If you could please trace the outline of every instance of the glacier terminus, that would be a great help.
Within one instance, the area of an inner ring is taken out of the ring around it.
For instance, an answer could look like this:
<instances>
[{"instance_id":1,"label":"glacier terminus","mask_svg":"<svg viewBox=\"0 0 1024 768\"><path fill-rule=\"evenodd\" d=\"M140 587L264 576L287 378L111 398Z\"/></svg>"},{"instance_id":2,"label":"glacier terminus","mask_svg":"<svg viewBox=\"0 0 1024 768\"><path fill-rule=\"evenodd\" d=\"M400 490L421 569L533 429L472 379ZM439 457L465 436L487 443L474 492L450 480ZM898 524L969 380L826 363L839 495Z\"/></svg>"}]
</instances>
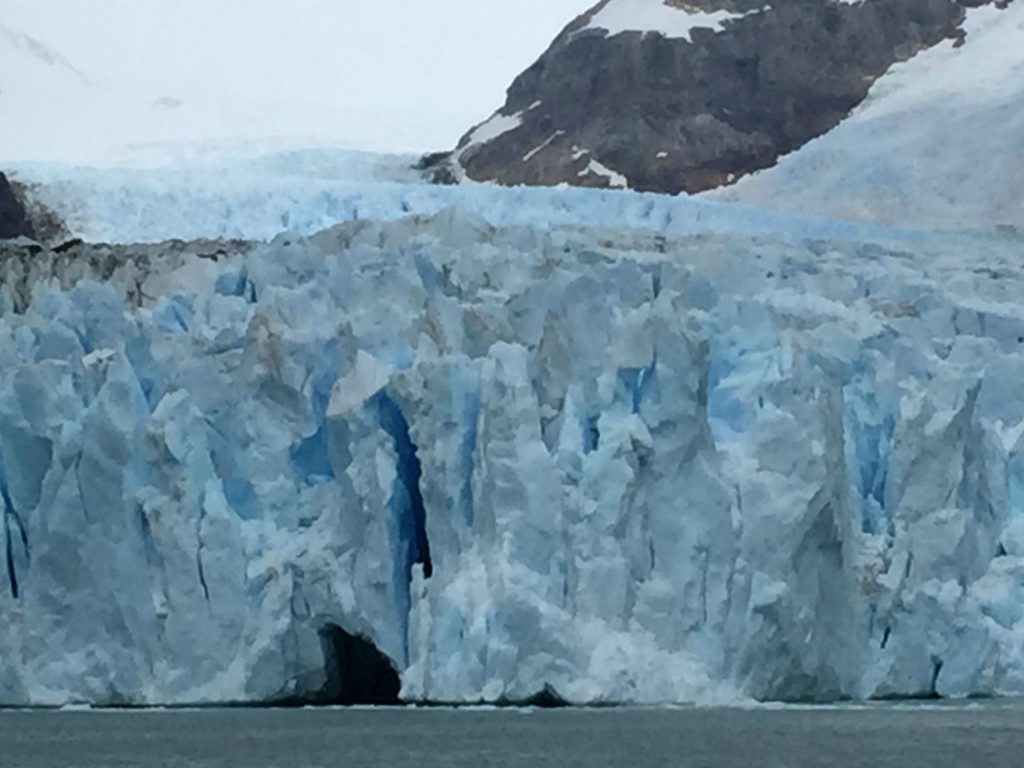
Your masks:
<instances>
[{"instance_id":1,"label":"glacier terminus","mask_svg":"<svg viewBox=\"0 0 1024 768\"><path fill-rule=\"evenodd\" d=\"M1024 694L1024 314L1018 305L1024 274L1017 234L932 234L844 226L693 201L575 190L555 206L549 191L435 190L411 205L394 187L325 229L315 214L269 240L163 243L155 207L134 218L122 214L135 198L118 197L102 235L111 242L148 241L146 245L78 245L59 253L22 241L4 245L0 297L0 615L0 703L7 705L153 705L324 700L358 637L378 650L404 702L519 703L546 696L580 705ZM531 211L521 216L488 202L500 195ZM634 211L625 223L612 221L612 199ZM244 235L244 231L185 231L189 237Z\"/></svg>"}]
</instances>

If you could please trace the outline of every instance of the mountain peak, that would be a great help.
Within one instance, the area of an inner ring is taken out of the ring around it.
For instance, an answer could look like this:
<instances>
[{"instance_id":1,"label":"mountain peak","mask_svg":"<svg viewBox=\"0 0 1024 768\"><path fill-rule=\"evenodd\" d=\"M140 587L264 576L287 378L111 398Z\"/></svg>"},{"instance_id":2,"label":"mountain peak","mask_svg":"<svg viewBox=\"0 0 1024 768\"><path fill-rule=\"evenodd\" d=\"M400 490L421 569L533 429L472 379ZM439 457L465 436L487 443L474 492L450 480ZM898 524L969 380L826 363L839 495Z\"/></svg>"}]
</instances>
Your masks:
<instances>
[{"instance_id":1,"label":"mountain peak","mask_svg":"<svg viewBox=\"0 0 1024 768\"><path fill-rule=\"evenodd\" d=\"M942 43L963 44L968 8L1004 4L984 0L777 0L769 5L760 0L602 0L568 25L539 60L512 83L504 106L492 117L466 134L455 151L434 163L435 180L463 179L510 184L622 187L663 193L700 192L728 185L750 173L773 166L778 159L835 128L865 100L873 84L894 65Z\"/></svg>"}]
</instances>

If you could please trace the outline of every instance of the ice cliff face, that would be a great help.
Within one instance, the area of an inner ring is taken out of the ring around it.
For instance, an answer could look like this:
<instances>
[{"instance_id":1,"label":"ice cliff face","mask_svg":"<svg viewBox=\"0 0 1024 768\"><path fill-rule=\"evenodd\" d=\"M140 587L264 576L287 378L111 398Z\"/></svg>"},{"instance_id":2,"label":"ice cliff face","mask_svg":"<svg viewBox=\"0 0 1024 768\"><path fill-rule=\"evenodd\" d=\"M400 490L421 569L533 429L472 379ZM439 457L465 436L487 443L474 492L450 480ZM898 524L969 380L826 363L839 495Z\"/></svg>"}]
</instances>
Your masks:
<instances>
[{"instance_id":1,"label":"ice cliff face","mask_svg":"<svg viewBox=\"0 0 1024 768\"><path fill-rule=\"evenodd\" d=\"M80 245L73 275L55 254L6 248L5 270L36 276L5 292L0 319L0 701L6 704L217 702L318 698L338 664L326 639L338 630L370 639L399 671L406 701L519 701L547 689L572 702L723 701L734 697L811 698L1024 693L1023 402L1014 389L1024 370L1024 318L1015 303L1022 281L1017 240L921 238L914 248L736 234L675 237L577 227L493 226L449 209L433 217L344 224L306 238L284 235L267 244L211 248L205 244L107 250Z\"/></svg>"}]
</instances>

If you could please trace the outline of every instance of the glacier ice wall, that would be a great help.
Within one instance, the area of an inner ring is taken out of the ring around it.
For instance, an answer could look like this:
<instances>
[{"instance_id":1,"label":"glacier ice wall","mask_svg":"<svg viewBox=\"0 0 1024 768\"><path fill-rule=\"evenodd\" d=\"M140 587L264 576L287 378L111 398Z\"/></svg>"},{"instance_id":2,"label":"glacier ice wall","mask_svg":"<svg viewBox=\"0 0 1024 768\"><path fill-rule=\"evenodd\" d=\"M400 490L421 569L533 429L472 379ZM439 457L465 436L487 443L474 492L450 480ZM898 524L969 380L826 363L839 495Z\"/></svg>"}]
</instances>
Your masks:
<instances>
[{"instance_id":1,"label":"glacier ice wall","mask_svg":"<svg viewBox=\"0 0 1024 768\"><path fill-rule=\"evenodd\" d=\"M1024 369L1020 242L964 239L904 249L852 242L737 235L668 236L577 227L495 226L450 208L433 217L344 224L307 237L291 235L207 257L166 245L95 271L86 246L73 279L49 280L45 269L0 303L0 615L0 702L137 704L283 700L314 696L327 682L322 631L334 626L371 640L399 670L406 701L521 701L547 689L572 702L661 702L1023 693L1024 679L1024 400L1017 391Z\"/></svg>"}]
</instances>

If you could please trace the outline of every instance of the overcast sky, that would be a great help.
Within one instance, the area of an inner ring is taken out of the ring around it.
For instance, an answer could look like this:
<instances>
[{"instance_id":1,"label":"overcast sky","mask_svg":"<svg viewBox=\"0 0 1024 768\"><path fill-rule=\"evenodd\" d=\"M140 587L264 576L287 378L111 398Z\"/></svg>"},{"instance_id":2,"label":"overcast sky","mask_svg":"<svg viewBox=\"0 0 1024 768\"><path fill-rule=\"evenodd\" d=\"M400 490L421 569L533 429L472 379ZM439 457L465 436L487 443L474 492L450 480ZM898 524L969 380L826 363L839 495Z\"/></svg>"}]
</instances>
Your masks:
<instances>
[{"instance_id":1,"label":"overcast sky","mask_svg":"<svg viewBox=\"0 0 1024 768\"><path fill-rule=\"evenodd\" d=\"M247 134L296 132L332 136L362 148L377 150L425 150L450 146L466 128L487 116L501 104L511 79L537 58L566 23L594 3L590 0L203 0L0 0L0 24L34 37L62 54L103 88L146 102L167 97L182 100L191 110L192 131L201 132L207 120L213 133L227 135L237 129Z\"/></svg>"}]
</instances>

